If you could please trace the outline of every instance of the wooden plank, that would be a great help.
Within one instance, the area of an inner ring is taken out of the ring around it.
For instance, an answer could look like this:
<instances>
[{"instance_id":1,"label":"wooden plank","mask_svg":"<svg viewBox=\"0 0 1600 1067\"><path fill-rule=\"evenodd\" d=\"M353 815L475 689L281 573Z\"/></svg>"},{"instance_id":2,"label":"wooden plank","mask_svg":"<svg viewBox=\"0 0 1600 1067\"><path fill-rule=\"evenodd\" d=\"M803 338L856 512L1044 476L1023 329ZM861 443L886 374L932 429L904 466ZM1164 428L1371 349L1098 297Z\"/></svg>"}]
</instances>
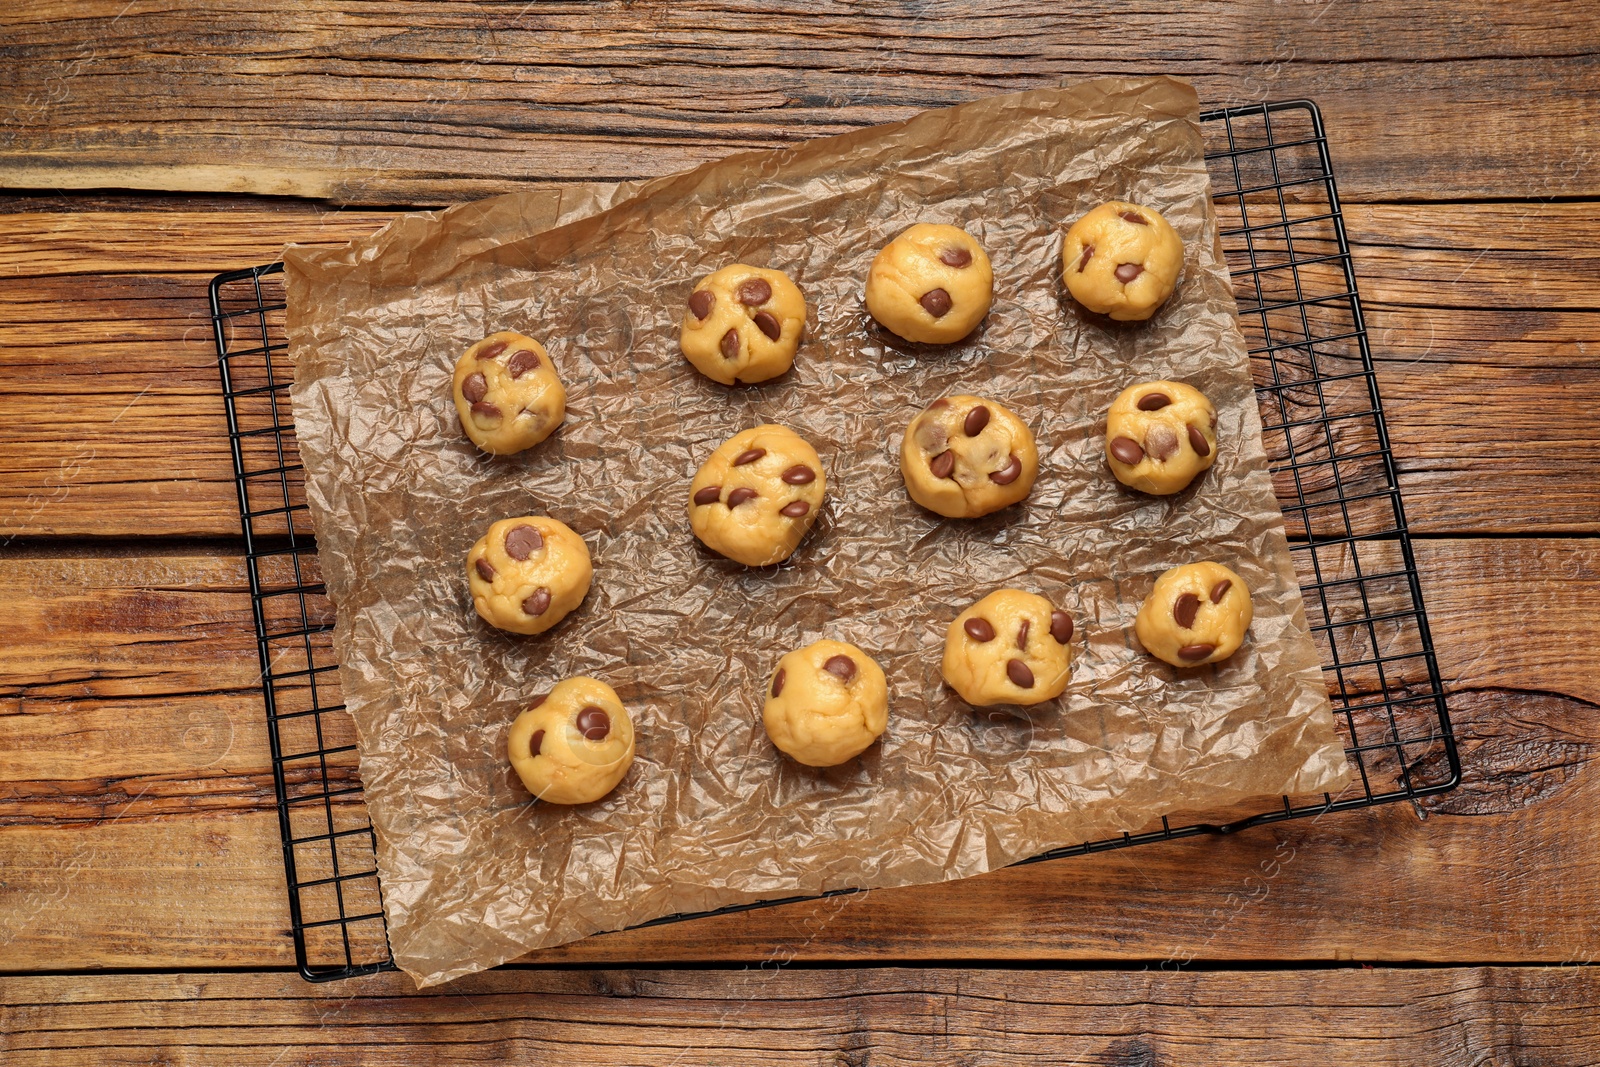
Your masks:
<instances>
[{"instance_id":1,"label":"wooden plank","mask_svg":"<svg viewBox=\"0 0 1600 1067\"><path fill-rule=\"evenodd\" d=\"M1488 1063L1588 1063L1600 1048L1600 979L1592 967L1186 973L939 969L692 971L505 970L461 980L441 992L417 993L402 975L382 975L319 988L279 973L0 978L0 1048L15 1067L171 1062L230 1065L507 1062L622 1064L806 1064L1043 1062L1141 1067L1166 1063L1427 1065L1465 1067Z\"/></svg>"},{"instance_id":2,"label":"wooden plank","mask_svg":"<svg viewBox=\"0 0 1600 1067\"><path fill-rule=\"evenodd\" d=\"M1400 805L1009 870L959 883L884 891L600 937L538 955L541 962L623 963L708 960L1278 960L1569 961L1600 944L1600 843L1588 830L1600 792L1594 761L1600 750L1600 651L1574 638L1600 610L1600 540L1503 539L1423 541L1417 551L1467 774L1462 788L1414 807ZM7 931L6 969L281 965L288 958L281 863L247 610L237 558L170 556L0 561L0 821L0 930Z\"/></svg>"},{"instance_id":3,"label":"wooden plank","mask_svg":"<svg viewBox=\"0 0 1600 1067\"><path fill-rule=\"evenodd\" d=\"M710 17L700 9L612 3L488 10L457 1L394 14L342 0L303 4L291 26L269 2L248 0L203 23L179 9L134 12L114 0L61 5L36 0L10 6L4 18L9 60L0 82L12 110L0 157L0 185L18 188L129 188L329 197L359 203L441 203L507 189L524 180L656 176L746 148L765 148L878 123L982 95L1118 73L1168 73L1191 77L1207 105L1314 96L1326 109L1348 196L1365 199L1590 194L1598 189L1589 112L1594 102L1592 11L1580 0L1552 0L1531 10L1493 2L1372 2L1331 12L1331 4L1233 0L1190 11L1157 4L1071 10L1040 2L1008 6L891 4L870 10L829 0L797 5L743 4Z\"/></svg>"}]
</instances>

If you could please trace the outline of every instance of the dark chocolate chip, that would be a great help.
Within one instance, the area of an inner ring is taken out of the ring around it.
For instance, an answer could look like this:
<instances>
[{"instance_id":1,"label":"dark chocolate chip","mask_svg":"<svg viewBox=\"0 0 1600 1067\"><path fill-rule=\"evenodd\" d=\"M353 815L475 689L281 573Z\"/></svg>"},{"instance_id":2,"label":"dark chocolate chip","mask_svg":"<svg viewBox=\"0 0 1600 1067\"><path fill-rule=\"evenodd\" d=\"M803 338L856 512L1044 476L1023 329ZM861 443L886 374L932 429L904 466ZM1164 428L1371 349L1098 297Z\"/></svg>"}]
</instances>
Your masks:
<instances>
[{"instance_id":1,"label":"dark chocolate chip","mask_svg":"<svg viewBox=\"0 0 1600 1067\"><path fill-rule=\"evenodd\" d=\"M1152 392L1141 397L1136 405L1139 410L1146 411L1154 411L1162 409L1171 403L1171 399L1167 394L1160 392Z\"/></svg>"},{"instance_id":2,"label":"dark chocolate chip","mask_svg":"<svg viewBox=\"0 0 1600 1067\"><path fill-rule=\"evenodd\" d=\"M600 707L589 705L580 710L575 721L576 727L588 741L604 741L609 734L611 724L609 715Z\"/></svg>"},{"instance_id":3,"label":"dark chocolate chip","mask_svg":"<svg viewBox=\"0 0 1600 1067\"><path fill-rule=\"evenodd\" d=\"M766 455L766 450L762 448L751 448L739 454L733 461L732 466L740 466L755 462Z\"/></svg>"},{"instance_id":4,"label":"dark chocolate chip","mask_svg":"<svg viewBox=\"0 0 1600 1067\"><path fill-rule=\"evenodd\" d=\"M543 539L539 531L532 525L523 524L512 528L505 537L505 552L513 558L520 561L528 559L533 552L543 547Z\"/></svg>"},{"instance_id":5,"label":"dark chocolate chip","mask_svg":"<svg viewBox=\"0 0 1600 1067\"><path fill-rule=\"evenodd\" d=\"M696 492L692 498L694 505L701 506L716 503L720 498L721 486L708 486Z\"/></svg>"},{"instance_id":6,"label":"dark chocolate chip","mask_svg":"<svg viewBox=\"0 0 1600 1067\"><path fill-rule=\"evenodd\" d=\"M963 430L967 436L976 436L986 427L990 420L991 416L990 410L984 405L977 405L966 416L963 425Z\"/></svg>"},{"instance_id":7,"label":"dark chocolate chip","mask_svg":"<svg viewBox=\"0 0 1600 1067\"><path fill-rule=\"evenodd\" d=\"M525 614L535 617L541 615L549 608L551 601L551 594L547 588L541 587L522 602L522 609Z\"/></svg>"},{"instance_id":8,"label":"dark chocolate chip","mask_svg":"<svg viewBox=\"0 0 1600 1067\"><path fill-rule=\"evenodd\" d=\"M486 419L499 420L502 416L501 409L493 404L481 401L472 403L470 410L474 416L481 416Z\"/></svg>"},{"instance_id":9,"label":"dark chocolate chip","mask_svg":"<svg viewBox=\"0 0 1600 1067\"><path fill-rule=\"evenodd\" d=\"M1029 632L1031 628L1031 620L1024 619L1020 625L1016 643L1019 650L1025 651L1027 647L1027 640Z\"/></svg>"},{"instance_id":10,"label":"dark chocolate chip","mask_svg":"<svg viewBox=\"0 0 1600 1067\"><path fill-rule=\"evenodd\" d=\"M536 709L544 704L548 700L549 694L547 693L534 697L528 706L528 710Z\"/></svg>"},{"instance_id":11,"label":"dark chocolate chip","mask_svg":"<svg viewBox=\"0 0 1600 1067\"><path fill-rule=\"evenodd\" d=\"M845 684L851 683L857 672L857 668L852 658L845 655L836 655L831 657L824 663L823 668L826 672L832 674Z\"/></svg>"},{"instance_id":12,"label":"dark chocolate chip","mask_svg":"<svg viewBox=\"0 0 1600 1067\"><path fill-rule=\"evenodd\" d=\"M1169 428L1165 426L1154 426L1146 436L1145 447L1148 453L1156 460L1163 462L1177 453L1179 446L1177 435Z\"/></svg>"},{"instance_id":13,"label":"dark chocolate chip","mask_svg":"<svg viewBox=\"0 0 1600 1067\"><path fill-rule=\"evenodd\" d=\"M1120 213L1120 217L1129 223L1146 226L1150 225L1149 221L1142 215L1135 211L1129 210Z\"/></svg>"},{"instance_id":14,"label":"dark chocolate chip","mask_svg":"<svg viewBox=\"0 0 1600 1067\"><path fill-rule=\"evenodd\" d=\"M1185 592L1178 597L1174 604L1173 611L1174 618L1180 627L1187 629L1192 627L1201 602L1199 597L1195 593Z\"/></svg>"},{"instance_id":15,"label":"dark chocolate chip","mask_svg":"<svg viewBox=\"0 0 1600 1067\"><path fill-rule=\"evenodd\" d=\"M950 246L940 250L938 257L945 265L955 268L963 268L969 265L972 260L971 252L964 247Z\"/></svg>"},{"instance_id":16,"label":"dark chocolate chip","mask_svg":"<svg viewBox=\"0 0 1600 1067\"><path fill-rule=\"evenodd\" d=\"M539 755L545 733L544 729L540 729L533 732L529 740L530 757Z\"/></svg>"},{"instance_id":17,"label":"dark chocolate chip","mask_svg":"<svg viewBox=\"0 0 1600 1067\"><path fill-rule=\"evenodd\" d=\"M751 278L741 283L736 291L736 296L741 303L748 306L758 306L768 301L772 294L771 284L760 278Z\"/></svg>"},{"instance_id":18,"label":"dark chocolate chip","mask_svg":"<svg viewBox=\"0 0 1600 1067\"><path fill-rule=\"evenodd\" d=\"M537 353L529 349L521 349L511 355L507 363L507 369L514 381L530 371L539 368L540 360Z\"/></svg>"},{"instance_id":19,"label":"dark chocolate chip","mask_svg":"<svg viewBox=\"0 0 1600 1067\"><path fill-rule=\"evenodd\" d=\"M1190 423L1187 427L1187 434L1190 445L1199 456L1204 457L1210 454L1210 446L1202 432Z\"/></svg>"},{"instance_id":20,"label":"dark chocolate chip","mask_svg":"<svg viewBox=\"0 0 1600 1067\"><path fill-rule=\"evenodd\" d=\"M1050 626L1051 635L1059 644L1066 644L1071 640L1073 629L1073 621L1066 612L1057 610L1052 612Z\"/></svg>"},{"instance_id":21,"label":"dark chocolate chip","mask_svg":"<svg viewBox=\"0 0 1600 1067\"><path fill-rule=\"evenodd\" d=\"M1093 255L1095 247L1092 243L1084 246L1079 259L1076 272L1081 273L1085 270L1087 264Z\"/></svg>"},{"instance_id":22,"label":"dark chocolate chip","mask_svg":"<svg viewBox=\"0 0 1600 1067\"><path fill-rule=\"evenodd\" d=\"M928 406L926 410L930 411L946 407L948 406L950 402L948 398L940 398Z\"/></svg>"},{"instance_id":23,"label":"dark chocolate chip","mask_svg":"<svg viewBox=\"0 0 1600 1067\"><path fill-rule=\"evenodd\" d=\"M786 681L786 669L780 667L776 673L771 686L771 695L775 698L780 696Z\"/></svg>"},{"instance_id":24,"label":"dark chocolate chip","mask_svg":"<svg viewBox=\"0 0 1600 1067\"><path fill-rule=\"evenodd\" d=\"M816 472L804 464L798 464L785 470L781 476L782 481L791 485L800 485L809 484L815 480Z\"/></svg>"},{"instance_id":25,"label":"dark chocolate chip","mask_svg":"<svg viewBox=\"0 0 1600 1067\"><path fill-rule=\"evenodd\" d=\"M1144 270L1143 265L1132 263L1122 263L1117 266L1114 273L1117 280L1124 284L1132 283Z\"/></svg>"},{"instance_id":26,"label":"dark chocolate chip","mask_svg":"<svg viewBox=\"0 0 1600 1067\"><path fill-rule=\"evenodd\" d=\"M496 574L494 569L485 558L479 558L475 564L475 569L479 577L486 582L492 582Z\"/></svg>"},{"instance_id":27,"label":"dark chocolate chip","mask_svg":"<svg viewBox=\"0 0 1600 1067\"><path fill-rule=\"evenodd\" d=\"M478 351L476 358L480 360L492 360L498 357L508 346L508 342L504 341L498 341Z\"/></svg>"},{"instance_id":28,"label":"dark chocolate chip","mask_svg":"<svg viewBox=\"0 0 1600 1067\"><path fill-rule=\"evenodd\" d=\"M1019 688L1028 689L1033 687L1035 680L1033 672L1022 659L1012 659L1007 662L1006 671L1009 680Z\"/></svg>"},{"instance_id":29,"label":"dark chocolate chip","mask_svg":"<svg viewBox=\"0 0 1600 1067\"><path fill-rule=\"evenodd\" d=\"M952 300L948 293L943 288L936 288L924 294L919 300L919 304L933 317L937 319L949 312L952 305Z\"/></svg>"},{"instance_id":30,"label":"dark chocolate chip","mask_svg":"<svg viewBox=\"0 0 1600 1067\"><path fill-rule=\"evenodd\" d=\"M740 487L731 491L728 495L726 503L729 508L737 507L744 503L757 498L759 494L756 490L746 487Z\"/></svg>"},{"instance_id":31,"label":"dark chocolate chip","mask_svg":"<svg viewBox=\"0 0 1600 1067\"><path fill-rule=\"evenodd\" d=\"M810 511L810 504L802 500L797 500L783 506L779 512L783 516L796 519L803 517Z\"/></svg>"},{"instance_id":32,"label":"dark chocolate chip","mask_svg":"<svg viewBox=\"0 0 1600 1067\"><path fill-rule=\"evenodd\" d=\"M951 477L955 464L955 457L953 451L947 450L930 459L930 471L934 477L942 479Z\"/></svg>"},{"instance_id":33,"label":"dark chocolate chip","mask_svg":"<svg viewBox=\"0 0 1600 1067\"><path fill-rule=\"evenodd\" d=\"M1202 660L1212 655L1215 650L1215 646L1211 644L1195 644L1181 647L1178 651L1178 656L1183 659L1193 661Z\"/></svg>"},{"instance_id":34,"label":"dark chocolate chip","mask_svg":"<svg viewBox=\"0 0 1600 1067\"><path fill-rule=\"evenodd\" d=\"M1209 596L1210 601L1214 604L1219 604L1231 588L1231 580L1227 579L1223 579L1216 584L1210 591Z\"/></svg>"},{"instance_id":35,"label":"dark chocolate chip","mask_svg":"<svg viewBox=\"0 0 1600 1067\"><path fill-rule=\"evenodd\" d=\"M1116 460L1126 465L1136 465L1144 459L1144 453L1142 447L1130 438L1119 436L1110 443L1110 451Z\"/></svg>"},{"instance_id":36,"label":"dark chocolate chip","mask_svg":"<svg viewBox=\"0 0 1600 1067\"><path fill-rule=\"evenodd\" d=\"M739 339L737 330L729 329L722 337L719 343L719 349L723 357L730 360L737 358L739 351Z\"/></svg>"},{"instance_id":37,"label":"dark chocolate chip","mask_svg":"<svg viewBox=\"0 0 1600 1067\"><path fill-rule=\"evenodd\" d=\"M462 387L462 395L471 405L483 400L487 393L487 384L485 376L481 373L473 373L463 380Z\"/></svg>"},{"instance_id":38,"label":"dark chocolate chip","mask_svg":"<svg viewBox=\"0 0 1600 1067\"><path fill-rule=\"evenodd\" d=\"M988 620L981 617L972 617L965 621L962 628L969 638L980 643L985 643L994 639L995 633L992 625Z\"/></svg>"},{"instance_id":39,"label":"dark chocolate chip","mask_svg":"<svg viewBox=\"0 0 1600 1067\"><path fill-rule=\"evenodd\" d=\"M702 289L692 293L688 300L688 306L691 312L696 318L703 320L710 314L715 302L715 294L709 290Z\"/></svg>"},{"instance_id":40,"label":"dark chocolate chip","mask_svg":"<svg viewBox=\"0 0 1600 1067\"><path fill-rule=\"evenodd\" d=\"M753 322L762 333L770 340L777 341L783 331L779 320L768 311L759 311L753 317Z\"/></svg>"},{"instance_id":41,"label":"dark chocolate chip","mask_svg":"<svg viewBox=\"0 0 1600 1067\"><path fill-rule=\"evenodd\" d=\"M1016 481L1022 472L1022 464L1020 458L1013 454L1006 465L998 471L991 472L989 476L992 481L1000 485L1008 485Z\"/></svg>"}]
</instances>

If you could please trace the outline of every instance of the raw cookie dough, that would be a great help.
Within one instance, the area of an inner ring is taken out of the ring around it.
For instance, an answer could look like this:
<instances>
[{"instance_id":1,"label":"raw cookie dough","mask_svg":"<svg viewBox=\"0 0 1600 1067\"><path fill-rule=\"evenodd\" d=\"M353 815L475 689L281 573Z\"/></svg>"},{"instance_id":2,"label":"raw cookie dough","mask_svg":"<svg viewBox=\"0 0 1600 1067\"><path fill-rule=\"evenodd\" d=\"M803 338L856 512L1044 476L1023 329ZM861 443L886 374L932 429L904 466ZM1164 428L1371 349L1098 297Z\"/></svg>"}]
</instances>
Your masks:
<instances>
[{"instance_id":1,"label":"raw cookie dough","mask_svg":"<svg viewBox=\"0 0 1600 1067\"><path fill-rule=\"evenodd\" d=\"M768 685L763 712L764 725L776 747L799 762L816 768L841 764L861 753L883 733L887 722L887 684L882 669L857 647L842 642L822 640L783 656Z\"/></svg>"},{"instance_id":2,"label":"raw cookie dough","mask_svg":"<svg viewBox=\"0 0 1600 1067\"><path fill-rule=\"evenodd\" d=\"M511 632L529 635L549 630L581 603L590 587L592 568L589 552L582 538L560 521L543 516L504 519L493 524L486 535L476 542L467 555L466 570L474 605L479 615L492 625Z\"/></svg>"},{"instance_id":3,"label":"raw cookie dough","mask_svg":"<svg viewBox=\"0 0 1600 1067\"><path fill-rule=\"evenodd\" d=\"M692 532L707 546L726 557L750 566L763 566L787 560L816 520L824 498L826 481L817 452L794 432L773 423L740 432L716 449L697 472L690 486L688 510Z\"/></svg>"},{"instance_id":4,"label":"raw cookie dough","mask_svg":"<svg viewBox=\"0 0 1600 1067\"><path fill-rule=\"evenodd\" d=\"M611 686L590 677L578 676L561 681L546 697L537 698L513 723L507 741L509 759L526 788L539 800L560 804L581 804L598 800L610 792L626 775L634 756L634 734L630 718Z\"/></svg>"},{"instance_id":5,"label":"raw cookie dough","mask_svg":"<svg viewBox=\"0 0 1600 1067\"><path fill-rule=\"evenodd\" d=\"M1189 667L1225 660L1239 648L1252 619L1253 610L1249 588L1235 572L1215 562L1204 561L1175 567L1162 574L1136 616L1135 633L1147 652L1174 666Z\"/></svg>"},{"instance_id":6,"label":"raw cookie dough","mask_svg":"<svg viewBox=\"0 0 1600 1067\"><path fill-rule=\"evenodd\" d=\"M963 230L951 225L920 223L913 225L880 250L870 268L865 294L867 309L880 324L908 341L941 344L957 341L969 334L987 314L992 301L993 276L990 261L981 245Z\"/></svg>"},{"instance_id":7,"label":"raw cookie dough","mask_svg":"<svg viewBox=\"0 0 1600 1067\"><path fill-rule=\"evenodd\" d=\"M784 374L791 366L805 325L806 305L799 288L783 272L736 264L722 268L700 282L688 299L680 336L681 349L688 361L709 378L726 385L758 383Z\"/></svg>"},{"instance_id":8,"label":"raw cookie dough","mask_svg":"<svg viewBox=\"0 0 1600 1067\"><path fill-rule=\"evenodd\" d=\"M959 518L983 516L1015 503L1028 496L1038 472L1038 456L1032 433L1016 415L992 400L970 395L956 395L936 401L911 421L902 440L900 462L908 493L916 503L943 516Z\"/></svg>"},{"instance_id":9,"label":"raw cookie dough","mask_svg":"<svg viewBox=\"0 0 1600 1067\"><path fill-rule=\"evenodd\" d=\"M500 331L471 346L456 363L453 379L453 397L464 431L480 449L498 456L515 453L536 445L550 435L564 420L566 393L547 352L539 342L514 332Z\"/></svg>"},{"instance_id":10,"label":"raw cookie dough","mask_svg":"<svg viewBox=\"0 0 1600 1067\"><path fill-rule=\"evenodd\" d=\"M1163 495L1179 492L1216 461L1217 448L1215 408L1202 393L1185 384L1163 380L1140 383L1122 391L1108 410L1105 441L1107 461L1116 478L1125 485L1150 494Z\"/></svg>"},{"instance_id":11,"label":"raw cookie dough","mask_svg":"<svg viewBox=\"0 0 1600 1067\"><path fill-rule=\"evenodd\" d=\"M980 707L1001 704L1030 705L1053 699L1064 691L1071 670L1073 624L1069 615L1041 596L1015 589L999 589L974 604L954 619L947 632L942 668L943 679L967 702Z\"/></svg>"},{"instance_id":12,"label":"raw cookie dough","mask_svg":"<svg viewBox=\"0 0 1600 1067\"><path fill-rule=\"evenodd\" d=\"M1063 247L1063 277L1068 290L1077 301L1090 310L1123 321L1147 319L1172 295L1185 256L1182 241L1168 222L1155 210L1128 202L1112 201L1092 209L1067 230Z\"/></svg>"}]
</instances>

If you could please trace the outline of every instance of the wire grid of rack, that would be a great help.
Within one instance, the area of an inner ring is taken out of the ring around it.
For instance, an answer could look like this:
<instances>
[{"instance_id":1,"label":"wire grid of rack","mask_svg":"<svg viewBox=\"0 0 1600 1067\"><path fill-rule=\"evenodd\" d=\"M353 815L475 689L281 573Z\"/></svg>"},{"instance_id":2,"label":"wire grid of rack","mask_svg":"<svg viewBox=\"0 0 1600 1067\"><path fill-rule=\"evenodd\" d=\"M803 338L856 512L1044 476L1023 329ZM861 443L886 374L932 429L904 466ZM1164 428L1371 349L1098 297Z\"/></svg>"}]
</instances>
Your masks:
<instances>
[{"instance_id":1,"label":"wire grid of rack","mask_svg":"<svg viewBox=\"0 0 1600 1067\"><path fill-rule=\"evenodd\" d=\"M1202 119L1223 252L1231 272L1250 354L1267 450L1308 612L1356 783L1340 796L1285 797L1269 810L1237 810L1050 851L1028 863L1427 796L1453 788L1461 772L1423 605L1320 114L1310 101L1288 101L1206 112ZM343 706L330 638L335 619L321 582L287 396L292 370L283 360L281 264L219 274L210 284L211 305L244 537L296 955L302 976L316 982L391 969L372 832L361 796L353 726ZM653 925L808 899L787 898L653 920Z\"/></svg>"}]
</instances>

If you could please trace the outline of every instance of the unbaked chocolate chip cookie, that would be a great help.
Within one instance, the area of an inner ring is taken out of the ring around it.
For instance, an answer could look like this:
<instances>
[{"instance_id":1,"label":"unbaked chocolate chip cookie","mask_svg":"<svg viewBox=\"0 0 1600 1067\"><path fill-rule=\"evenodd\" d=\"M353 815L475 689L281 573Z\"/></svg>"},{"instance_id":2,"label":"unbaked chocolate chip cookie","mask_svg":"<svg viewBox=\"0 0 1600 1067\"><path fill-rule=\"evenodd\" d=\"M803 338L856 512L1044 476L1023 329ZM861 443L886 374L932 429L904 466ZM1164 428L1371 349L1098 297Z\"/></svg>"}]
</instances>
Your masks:
<instances>
[{"instance_id":1,"label":"unbaked chocolate chip cookie","mask_svg":"<svg viewBox=\"0 0 1600 1067\"><path fill-rule=\"evenodd\" d=\"M475 609L484 620L497 628L524 635L538 634L553 627L582 602L591 584L592 572L591 558L584 540L563 523L545 516L504 519L493 524L468 552L465 566Z\"/></svg>"},{"instance_id":2,"label":"unbaked chocolate chip cookie","mask_svg":"<svg viewBox=\"0 0 1600 1067\"><path fill-rule=\"evenodd\" d=\"M1117 320L1145 320L1172 295L1184 260L1182 240L1162 215L1150 208L1127 202L1111 201L1093 209L1068 228L1063 245L1063 278L1070 293L1084 307Z\"/></svg>"},{"instance_id":3,"label":"unbaked chocolate chip cookie","mask_svg":"<svg viewBox=\"0 0 1600 1067\"><path fill-rule=\"evenodd\" d=\"M1238 574L1221 564L1205 561L1174 567L1161 575L1135 618L1135 633L1147 652L1174 666L1189 667L1221 661L1232 655L1240 646L1252 620L1253 610L1250 591Z\"/></svg>"},{"instance_id":4,"label":"unbaked chocolate chip cookie","mask_svg":"<svg viewBox=\"0 0 1600 1067\"><path fill-rule=\"evenodd\" d=\"M689 362L708 377L725 385L757 383L774 378L790 369L805 325L806 304L799 288L782 272L736 264L722 268L700 282L689 296L680 334L681 349Z\"/></svg>"},{"instance_id":5,"label":"unbaked chocolate chip cookie","mask_svg":"<svg viewBox=\"0 0 1600 1067\"><path fill-rule=\"evenodd\" d=\"M463 428L470 439L481 449L495 455L512 454L529 448L547 438L564 420L566 393L548 354L539 342L514 332L502 330L471 346L456 363L453 379L453 397Z\"/></svg>"},{"instance_id":6,"label":"unbaked chocolate chip cookie","mask_svg":"<svg viewBox=\"0 0 1600 1067\"><path fill-rule=\"evenodd\" d=\"M887 683L882 669L855 645L829 640L821 640L783 656L768 685L763 711L764 726L776 747L799 762L816 768L839 765L861 753L885 731L887 720Z\"/></svg>"},{"instance_id":7,"label":"unbaked chocolate chip cookie","mask_svg":"<svg viewBox=\"0 0 1600 1067\"><path fill-rule=\"evenodd\" d=\"M972 332L987 313L992 303L993 278L990 260L979 243L958 226L922 223L914 224L879 251L871 266L864 297L870 314L887 329L908 341L941 344L957 341Z\"/></svg>"},{"instance_id":8,"label":"unbaked chocolate chip cookie","mask_svg":"<svg viewBox=\"0 0 1600 1067\"><path fill-rule=\"evenodd\" d=\"M610 793L627 773L635 754L634 733L630 717L611 686L590 677L579 676L561 681L547 696L538 698L512 723L507 742L509 759L526 788L540 801L566 805L590 803Z\"/></svg>"},{"instance_id":9,"label":"unbaked chocolate chip cookie","mask_svg":"<svg viewBox=\"0 0 1600 1067\"><path fill-rule=\"evenodd\" d=\"M903 437L900 457L902 473L910 496L918 504L946 517L979 517L1016 503L1028 495L1038 473L1038 456L1032 432L1016 415L992 400L970 395L959 395L936 401L912 420Z\"/></svg>"},{"instance_id":10,"label":"unbaked chocolate chip cookie","mask_svg":"<svg viewBox=\"0 0 1600 1067\"><path fill-rule=\"evenodd\" d=\"M1196 389L1175 381L1150 381L1131 386L1118 395L1108 411L1105 442L1107 461L1119 482L1149 494L1166 495L1181 491L1216 461L1218 445L1216 434L1217 412L1209 400Z\"/></svg>"},{"instance_id":11,"label":"unbaked chocolate chip cookie","mask_svg":"<svg viewBox=\"0 0 1600 1067\"><path fill-rule=\"evenodd\" d=\"M726 557L750 566L765 566L789 558L817 518L825 495L826 481L817 452L794 432L776 424L767 424L736 434L712 453L691 481L688 512L693 532L704 544Z\"/></svg>"},{"instance_id":12,"label":"unbaked chocolate chip cookie","mask_svg":"<svg viewBox=\"0 0 1600 1067\"><path fill-rule=\"evenodd\" d=\"M1030 705L1050 700L1062 694L1069 678L1072 652L1073 619L1041 596L1014 589L998 589L971 606L953 621L947 632L942 667L943 678L967 702L980 707L1001 704Z\"/></svg>"}]
</instances>

